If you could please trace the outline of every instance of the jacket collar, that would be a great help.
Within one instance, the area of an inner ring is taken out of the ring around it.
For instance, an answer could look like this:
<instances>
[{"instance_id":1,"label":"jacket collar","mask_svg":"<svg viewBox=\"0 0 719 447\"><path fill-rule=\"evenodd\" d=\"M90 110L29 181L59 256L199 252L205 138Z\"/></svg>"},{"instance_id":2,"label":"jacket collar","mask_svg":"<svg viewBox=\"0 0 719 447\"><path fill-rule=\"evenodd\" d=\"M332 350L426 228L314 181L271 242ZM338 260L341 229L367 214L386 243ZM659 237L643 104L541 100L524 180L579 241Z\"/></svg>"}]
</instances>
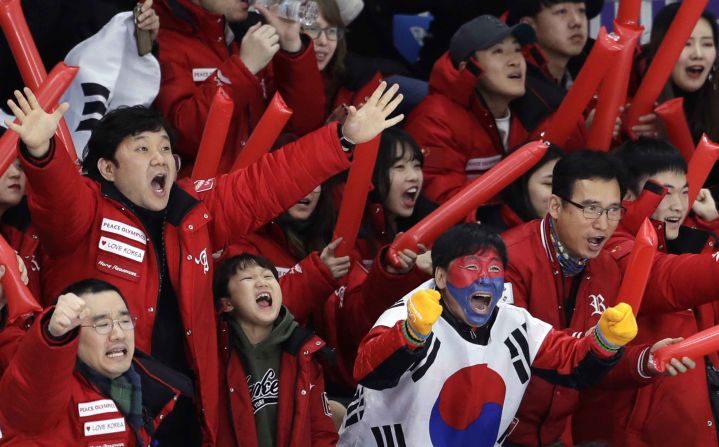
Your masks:
<instances>
[{"instance_id":1,"label":"jacket collar","mask_svg":"<svg viewBox=\"0 0 719 447\"><path fill-rule=\"evenodd\" d=\"M0 222L16 229L20 231L23 231L29 227L31 222L31 218L26 196L24 196L19 204L9 209L4 213Z\"/></svg>"},{"instance_id":2,"label":"jacket collar","mask_svg":"<svg viewBox=\"0 0 719 447\"><path fill-rule=\"evenodd\" d=\"M441 305L442 303L443 310L441 315L444 320L465 340L471 343L485 346L488 344L492 326L494 323L498 314L499 306L496 306L489 320L485 325L475 328L468 325L456 317L449 311L447 306L443 304L444 299L442 299Z\"/></svg>"},{"instance_id":3,"label":"jacket collar","mask_svg":"<svg viewBox=\"0 0 719 447\"><path fill-rule=\"evenodd\" d=\"M169 201L167 207L167 221L175 226L180 226L182 220L200 201L192 196L174 183L171 188ZM136 215L136 210L138 206L131 202L122 194L117 189L113 183L103 179L99 181L101 190L105 196L118 202L128 208Z\"/></svg>"}]
</instances>

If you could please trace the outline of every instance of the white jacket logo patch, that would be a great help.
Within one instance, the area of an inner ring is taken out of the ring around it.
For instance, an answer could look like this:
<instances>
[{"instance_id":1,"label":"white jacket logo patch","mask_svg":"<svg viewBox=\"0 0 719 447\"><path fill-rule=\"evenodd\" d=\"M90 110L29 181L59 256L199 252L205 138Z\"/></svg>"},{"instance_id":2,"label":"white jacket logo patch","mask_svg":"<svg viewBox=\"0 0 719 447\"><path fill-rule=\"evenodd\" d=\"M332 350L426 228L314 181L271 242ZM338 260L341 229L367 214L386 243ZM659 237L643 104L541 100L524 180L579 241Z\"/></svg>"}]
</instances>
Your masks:
<instances>
[{"instance_id":1,"label":"white jacket logo patch","mask_svg":"<svg viewBox=\"0 0 719 447\"><path fill-rule=\"evenodd\" d=\"M594 310L591 315L602 315L606 309L604 297L600 294L595 295L589 295L590 300L590 304Z\"/></svg>"},{"instance_id":2,"label":"white jacket logo patch","mask_svg":"<svg viewBox=\"0 0 719 447\"><path fill-rule=\"evenodd\" d=\"M198 265L202 264L203 268L203 274L207 274L209 270L209 265L207 253L207 249L203 249L201 253L200 254L199 258L194 258L194 262Z\"/></svg>"}]
</instances>

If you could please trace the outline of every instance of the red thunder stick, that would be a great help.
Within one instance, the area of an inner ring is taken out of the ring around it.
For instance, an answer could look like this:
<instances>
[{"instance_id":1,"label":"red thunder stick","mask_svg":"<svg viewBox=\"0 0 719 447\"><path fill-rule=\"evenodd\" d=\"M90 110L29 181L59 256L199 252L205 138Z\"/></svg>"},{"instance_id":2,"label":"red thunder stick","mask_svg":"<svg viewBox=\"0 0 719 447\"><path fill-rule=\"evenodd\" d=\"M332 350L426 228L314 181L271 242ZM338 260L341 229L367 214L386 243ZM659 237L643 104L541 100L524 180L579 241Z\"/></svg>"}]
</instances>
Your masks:
<instances>
[{"instance_id":1,"label":"red thunder stick","mask_svg":"<svg viewBox=\"0 0 719 447\"><path fill-rule=\"evenodd\" d=\"M354 246L364 212L367 195L370 189L371 180L379 148L380 135L368 142L358 145L355 151L354 159L350 169L332 241L342 236L342 241L335 251L335 256L339 257L349 255Z\"/></svg>"},{"instance_id":2,"label":"red thunder stick","mask_svg":"<svg viewBox=\"0 0 719 447\"><path fill-rule=\"evenodd\" d=\"M672 144L677 147L686 161L690 161L694 152L694 142L688 124L683 107L683 97L678 97L669 100L656 107L654 111L662 121L667 132L667 137Z\"/></svg>"},{"instance_id":3,"label":"red thunder stick","mask_svg":"<svg viewBox=\"0 0 719 447\"><path fill-rule=\"evenodd\" d=\"M587 147L607 152L611 144L613 131L620 108L626 101L627 93L636 46L644 27L630 24L615 23L615 28L619 36L619 42L623 47L616 58L616 62L611 70L605 76L600 88L598 103L587 142Z\"/></svg>"},{"instance_id":4,"label":"red thunder stick","mask_svg":"<svg viewBox=\"0 0 719 447\"><path fill-rule=\"evenodd\" d=\"M624 302L630 305L635 315L637 315L639 310L646 286L654 257L657 251L657 247L658 241L656 233L649 220L645 219L640 228L635 238L635 243L632 249L627 270L626 271L618 295L618 302Z\"/></svg>"},{"instance_id":5,"label":"red thunder stick","mask_svg":"<svg viewBox=\"0 0 719 447\"><path fill-rule=\"evenodd\" d=\"M249 138L247 143L240 153L232 167L232 171L246 168L261 158L264 154L268 152L291 116L293 112L285 103L278 91L273 97L270 103Z\"/></svg>"},{"instance_id":6,"label":"red thunder stick","mask_svg":"<svg viewBox=\"0 0 719 447\"><path fill-rule=\"evenodd\" d=\"M689 208L690 210L699 192L707 178L719 155L719 145L713 142L704 133L688 165L687 181L689 186Z\"/></svg>"},{"instance_id":7,"label":"red thunder stick","mask_svg":"<svg viewBox=\"0 0 719 447\"><path fill-rule=\"evenodd\" d=\"M7 243L3 237L0 237L0 264L5 265L5 274L0 282L2 283L3 291L6 297L8 306L8 323L12 324L19 319L33 313L42 311L42 307L37 302L28 288L22 281L15 250Z\"/></svg>"},{"instance_id":8,"label":"red thunder stick","mask_svg":"<svg viewBox=\"0 0 719 447\"><path fill-rule=\"evenodd\" d=\"M591 52L572 87L564 98L557 111L553 114L545 132L544 139L562 147L577 124L587 105L596 91L606 72L612 64L612 60L621 49L621 45L608 35L606 29L602 27Z\"/></svg>"},{"instance_id":9,"label":"red thunder stick","mask_svg":"<svg viewBox=\"0 0 719 447\"><path fill-rule=\"evenodd\" d=\"M638 24L640 16L641 10L641 0L619 0L619 8L617 13L616 22L620 24Z\"/></svg>"},{"instance_id":10,"label":"red thunder stick","mask_svg":"<svg viewBox=\"0 0 719 447\"><path fill-rule=\"evenodd\" d=\"M70 67L61 62L55 66L46 79L34 93L41 107L45 110L49 110L56 104L72 82L80 69L77 67ZM17 146L19 137L15 132L7 131L0 139L0 175L6 171L10 165L17 157Z\"/></svg>"},{"instance_id":11,"label":"red thunder stick","mask_svg":"<svg viewBox=\"0 0 719 447\"><path fill-rule=\"evenodd\" d=\"M692 359L699 359L708 354L719 350L719 325L718 325L697 333L675 344L666 346L654 352L653 356L655 368L660 372L664 372L667 364L672 358L680 359L684 357L688 357Z\"/></svg>"},{"instance_id":12,"label":"red thunder stick","mask_svg":"<svg viewBox=\"0 0 719 447\"><path fill-rule=\"evenodd\" d=\"M212 178L216 175L222 153L226 139L234 108L234 104L222 87L219 87L216 92L209 111L195 162L191 176L192 180Z\"/></svg>"},{"instance_id":13,"label":"red thunder stick","mask_svg":"<svg viewBox=\"0 0 719 447\"><path fill-rule=\"evenodd\" d=\"M649 113L654 109L654 104L667 81L687 41L707 4L708 0L695 0L691 1L683 1L664 38L636 93L632 99L624 124L626 131L634 137L631 128L638 123L638 118Z\"/></svg>"},{"instance_id":14,"label":"red thunder stick","mask_svg":"<svg viewBox=\"0 0 719 447\"><path fill-rule=\"evenodd\" d=\"M48 76L41 59L29 29L19 0L0 0L0 25L5 35L23 80L35 93ZM59 124L57 134L74 162L77 158L75 147L69 130L63 118ZM57 103L52 103L45 107L54 107Z\"/></svg>"},{"instance_id":15,"label":"red thunder stick","mask_svg":"<svg viewBox=\"0 0 719 447\"><path fill-rule=\"evenodd\" d=\"M496 165L469 184L453 197L419 222L393 242L388 251L387 261L394 266L399 267L398 253L405 249L418 250L418 244L429 246L441 234L450 227L464 218L469 212L493 197L508 185L527 171L538 162L548 149L548 143L541 141L533 141L523 146L510 154Z\"/></svg>"}]
</instances>

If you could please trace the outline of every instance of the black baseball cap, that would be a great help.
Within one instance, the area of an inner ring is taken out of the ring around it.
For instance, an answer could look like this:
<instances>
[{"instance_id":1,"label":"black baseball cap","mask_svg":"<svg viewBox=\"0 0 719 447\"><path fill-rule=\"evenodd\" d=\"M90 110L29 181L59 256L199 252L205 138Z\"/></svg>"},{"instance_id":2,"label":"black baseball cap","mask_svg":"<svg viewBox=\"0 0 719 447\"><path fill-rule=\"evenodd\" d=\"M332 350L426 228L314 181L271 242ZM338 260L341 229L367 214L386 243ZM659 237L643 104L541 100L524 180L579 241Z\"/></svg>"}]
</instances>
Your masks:
<instances>
[{"instance_id":1,"label":"black baseball cap","mask_svg":"<svg viewBox=\"0 0 719 447\"><path fill-rule=\"evenodd\" d=\"M507 23L514 24L518 22L523 17L536 15L537 13L541 11L543 5L541 0L505 0L508 10ZM584 0L587 18L591 19L597 16L601 11L604 4L604 0ZM563 0L574 3L581 3L583 0ZM551 1L545 2L551 5Z\"/></svg>"},{"instance_id":2,"label":"black baseball cap","mask_svg":"<svg viewBox=\"0 0 719 447\"><path fill-rule=\"evenodd\" d=\"M481 15L462 25L455 33L450 40L449 51L451 58L456 67L461 62L469 59L475 51L486 49L501 42L507 37L511 35L517 39L520 45L523 45L534 42L536 38L534 30L530 25L522 23L513 26L509 26L493 15Z\"/></svg>"}]
</instances>

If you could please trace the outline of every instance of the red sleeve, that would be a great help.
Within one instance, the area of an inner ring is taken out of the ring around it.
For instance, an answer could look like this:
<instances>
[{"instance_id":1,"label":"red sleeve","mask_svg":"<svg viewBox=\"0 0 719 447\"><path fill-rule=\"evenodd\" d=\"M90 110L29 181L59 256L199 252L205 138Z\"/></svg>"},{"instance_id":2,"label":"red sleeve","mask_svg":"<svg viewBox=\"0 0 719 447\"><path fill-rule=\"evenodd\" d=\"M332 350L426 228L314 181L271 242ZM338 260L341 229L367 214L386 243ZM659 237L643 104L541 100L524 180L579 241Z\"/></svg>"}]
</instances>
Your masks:
<instances>
[{"instance_id":1,"label":"red sleeve","mask_svg":"<svg viewBox=\"0 0 719 447\"><path fill-rule=\"evenodd\" d=\"M648 369L649 353L651 346L644 344L641 345L626 346L624 354L616 366L607 375L600 384L603 388L611 389L620 388L634 388L644 386L654 382L660 376L652 376Z\"/></svg>"},{"instance_id":2,"label":"red sleeve","mask_svg":"<svg viewBox=\"0 0 719 447\"><path fill-rule=\"evenodd\" d=\"M159 94L155 100L155 104L179 134L181 144L178 145L178 151L184 157L194 160L210 107L219 84L221 85L232 99L234 104L233 122L246 123L249 119L250 106L257 104L265 104L262 86L259 79L247 69L237 53L230 56L222 63L214 73L197 85L192 77L193 67L182 48L176 48L178 43L171 35L167 36L168 41L163 43L164 33L160 33L159 42L161 47L160 60L162 77ZM253 111L258 117L263 110Z\"/></svg>"},{"instance_id":3,"label":"red sleeve","mask_svg":"<svg viewBox=\"0 0 719 447\"><path fill-rule=\"evenodd\" d=\"M350 167L349 157L341 148L337 134L337 124L333 123L315 131L296 141L283 146L280 150L266 154L259 160L246 169L238 170L215 179L216 186L198 195L212 213L213 218L210 223L214 247L225 247L238 241L239 237L257 229L292 206L314 188L333 175Z\"/></svg>"},{"instance_id":4,"label":"red sleeve","mask_svg":"<svg viewBox=\"0 0 719 447\"><path fill-rule=\"evenodd\" d=\"M426 152L423 168L424 176L423 194L436 203L441 204L453 196L465 186L467 182L465 171L468 157L461 151L465 148L460 148L454 138L454 131L449 121L451 117L435 110L431 103L425 99L425 103L420 105L420 109L412 114L405 128Z\"/></svg>"},{"instance_id":5,"label":"red sleeve","mask_svg":"<svg viewBox=\"0 0 719 447\"><path fill-rule=\"evenodd\" d=\"M342 353L350 353L353 361L360 343L370 330L377 320L389 307L425 281L431 278L414 267L408 274L398 275L389 273L383 263L387 247L385 247L376 257L364 281L359 284L348 284L343 304L337 311L339 328L345 328L338 332L338 340Z\"/></svg>"},{"instance_id":6,"label":"red sleeve","mask_svg":"<svg viewBox=\"0 0 719 447\"><path fill-rule=\"evenodd\" d=\"M294 112L288 123L288 130L298 135L304 135L322 126L325 120L326 102L322 77L317 65L313 43L308 36L302 35L303 45L303 50L295 55L281 50L273 57L273 71L277 88L287 104Z\"/></svg>"},{"instance_id":7,"label":"red sleeve","mask_svg":"<svg viewBox=\"0 0 719 447\"><path fill-rule=\"evenodd\" d=\"M7 423L12 425L13 430L30 435L43 432L54 427L65 414L71 397L71 385L76 359L79 338L77 330L65 344L51 344L44 334L44 328L54 308L49 308L38 320L27 333L18 348L16 355L0 381L0 396L12 405L0 405L0 412Z\"/></svg>"},{"instance_id":8,"label":"red sleeve","mask_svg":"<svg viewBox=\"0 0 719 447\"><path fill-rule=\"evenodd\" d=\"M414 353L421 351L422 346L412 345L405 337L403 333L403 325L405 320L400 320L391 327L379 326L372 329L362 341L360 345L354 367L354 379L361 383L369 376L381 370L387 371L391 370L392 377L385 377L387 381L397 380L415 360ZM391 368L384 367L391 364Z\"/></svg>"},{"instance_id":9,"label":"red sleeve","mask_svg":"<svg viewBox=\"0 0 719 447\"><path fill-rule=\"evenodd\" d=\"M283 303L290 311L294 317L301 325L306 324L312 314L321 310L324 303L339 285L329 270L321 260L317 252L313 252L280 278L279 282L282 290Z\"/></svg>"},{"instance_id":10,"label":"red sleeve","mask_svg":"<svg viewBox=\"0 0 719 447\"><path fill-rule=\"evenodd\" d=\"M613 353L600 348L596 341L593 332L581 338L575 338L561 331L550 329L543 341L537 354L531 366L534 374L554 384L573 388L582 389L592 386L599 382L620 359L622 352Z\"/></svg>"},{"instance_id":11,"label":"red sleeve","mask_svg":"<svg viewBox=\"0 0 719 447\"><path fill-rule=\"evenodd\" d=\"M83 241L89 231L99 205L99 195L92 180L82 177L78 169L70 159L60 140L53 137L51 141L51 152L43 163L39 165L22 150L20 158L23 170L27 176L29 185L28 204L31 211L33 225L37 230L46 253L51 256L72 251ZM62 222L62 227L58 227L57 222Z\"/></svg>"},{"instance_id":12,"label":"red sleeve","mask_svg":"<svg viewBox=\"0 0 719 447\"><path fill-rule=\"evenodd\" d=\"M338 440L338 434L331 416L325 388L324 380L321 368L317 364L313 364L313 378L311 383L315 385L310 391L310 409L312 444L313 447L325 447L335 446Z\"/></svg>"},{"instance_id":13,"label":"red sleeve","mask_svg":"<svg viewBox=\"0 0 719 447\"><path fill-rule=\"evenodd\" d=\"M688 216L684 223L686 225L690 227L699 229L707 231L716 234L719 230L719 218L712 220L708 221L703 219L697 215L691 215L693 216Z\"/></svg>"},{"instance_id":14,"label":"red sleeve","mask_svg":"<svg viewBox=\"0 0 719 447\"><path fill-rule=\"evenodd\" d=\"M25 329L12 325L11 326L7 326L0 331L0 376L2 376L3 371L5 371L11 363L21 341L26 333Z\"/></svg>"}]
</instances>

